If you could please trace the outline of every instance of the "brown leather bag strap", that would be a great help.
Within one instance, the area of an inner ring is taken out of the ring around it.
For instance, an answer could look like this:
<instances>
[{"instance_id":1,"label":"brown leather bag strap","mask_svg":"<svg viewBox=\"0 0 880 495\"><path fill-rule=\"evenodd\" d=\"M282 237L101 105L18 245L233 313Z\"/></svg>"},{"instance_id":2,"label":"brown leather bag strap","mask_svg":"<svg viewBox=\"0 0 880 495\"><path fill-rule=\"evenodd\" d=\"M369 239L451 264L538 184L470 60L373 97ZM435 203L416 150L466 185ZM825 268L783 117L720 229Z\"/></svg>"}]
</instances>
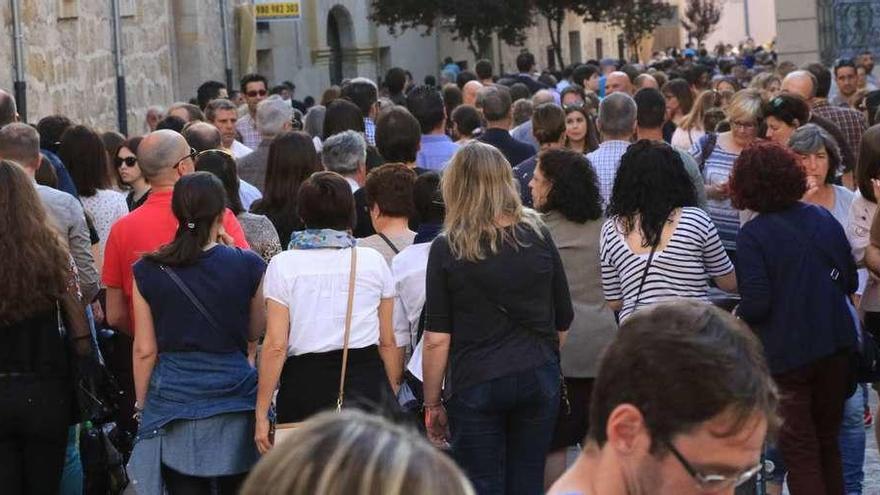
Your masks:
<instances>
[{"instance_id":1,"label":"brown leather bag strap","mask_svg":"<svg viewBox=\"0 0 880 495\"><path fill-rule=\"evenodd\" d=\"M355 288L357 248L352 246L351 251L351 262L348 289L348 296L345 322L342 362L339 388L336 411L341 411L344 398L344 389L346 377L349 346Z\"/></svg>"}]
</instances>

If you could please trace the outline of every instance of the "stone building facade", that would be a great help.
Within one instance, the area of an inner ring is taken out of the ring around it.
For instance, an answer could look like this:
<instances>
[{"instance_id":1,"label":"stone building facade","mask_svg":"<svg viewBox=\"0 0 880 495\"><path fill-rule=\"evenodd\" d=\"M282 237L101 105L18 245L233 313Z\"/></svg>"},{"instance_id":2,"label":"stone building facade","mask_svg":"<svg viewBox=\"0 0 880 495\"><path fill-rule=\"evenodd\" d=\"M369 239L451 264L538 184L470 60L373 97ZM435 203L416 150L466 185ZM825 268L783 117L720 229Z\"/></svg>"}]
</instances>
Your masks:
<instances>
[{"instance_id":1,"label":"stone building facade","mask_svg":"<svg viewBox=\"0 0 880 495\"><path fill-rule=\"evenodd\" d=\"M776 0L777 22L779 37L778 48L780 59L791 60L798 64L820 60L830 65L837 57L852 57L865 50L871 50L876 56L880 54L880 3L876 0Z\"/></svg>"}]
</instances>

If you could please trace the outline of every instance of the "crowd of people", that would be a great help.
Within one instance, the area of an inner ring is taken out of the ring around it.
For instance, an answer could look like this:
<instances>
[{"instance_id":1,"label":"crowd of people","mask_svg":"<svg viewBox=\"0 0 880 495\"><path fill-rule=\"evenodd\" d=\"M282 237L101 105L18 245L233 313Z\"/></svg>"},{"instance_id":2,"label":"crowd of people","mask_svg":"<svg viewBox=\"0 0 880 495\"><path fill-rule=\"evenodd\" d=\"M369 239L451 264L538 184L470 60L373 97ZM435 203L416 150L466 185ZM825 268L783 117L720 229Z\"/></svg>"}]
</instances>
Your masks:
<instances>
[{"instance_id":1,"label":"crowd of people","mask_svg":"<svg viewBox=\"0 0 880 495\"><path fill-rule=\"evenodd\" d=\"M0 328L6 344L0 352L0 485L14 493L84 493L77 426L85 421L76 388L87 368L105 365L119 386L113 401L114 441L137 494L401 493L534 494L730 493L760 476L771 493L855 495L863 492L866 432L874 420L867 399L874 378L852 371L880 328L880 112L871 53L825 66L686 50L676 57L657 56L647 65L605 59L539 73L533 54L520 53L515 74L494 75L492 63L480 59L472 71L451 62L418 85L404 68L389 69L380 82L357 76L300 103L288 81L272 88L264 75L246 74L235 89L213 80L200 85L192 102L150 108L143 137L103 132L53 114L32 125L19 122L13 97L0 89L0 243ZM567 462L571 447L582 448L574 464Z\"/></svg>"}]
</instances>

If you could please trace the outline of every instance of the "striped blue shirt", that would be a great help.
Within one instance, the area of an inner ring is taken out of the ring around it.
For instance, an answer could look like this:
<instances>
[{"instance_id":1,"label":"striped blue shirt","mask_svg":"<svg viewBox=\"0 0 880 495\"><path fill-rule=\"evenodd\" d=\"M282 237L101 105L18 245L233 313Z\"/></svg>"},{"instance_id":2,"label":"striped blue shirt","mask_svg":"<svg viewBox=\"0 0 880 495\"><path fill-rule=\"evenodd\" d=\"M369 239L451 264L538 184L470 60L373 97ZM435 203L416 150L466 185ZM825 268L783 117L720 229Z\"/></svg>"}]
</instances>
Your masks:
<instances>
[{"instance_id":1,"label":"striped blue shirt","mask_svg":"<svg viewBox=\"0 0 880 495\"><path fill-rule=\"evenodd\" d=\"M717 228L721 241L725 249L736 250L736 237L740 227L739 210L735 209L729 200L716 200L708 199L706 210ZM739 155L726 150L720 146L720 142L716 141L716 145L702 167L702 174L706 185L720 185L728 182L735 161ZM699 164L707 137L705 136L697 141L689 152Z\"/></svg>"}]
</instances>

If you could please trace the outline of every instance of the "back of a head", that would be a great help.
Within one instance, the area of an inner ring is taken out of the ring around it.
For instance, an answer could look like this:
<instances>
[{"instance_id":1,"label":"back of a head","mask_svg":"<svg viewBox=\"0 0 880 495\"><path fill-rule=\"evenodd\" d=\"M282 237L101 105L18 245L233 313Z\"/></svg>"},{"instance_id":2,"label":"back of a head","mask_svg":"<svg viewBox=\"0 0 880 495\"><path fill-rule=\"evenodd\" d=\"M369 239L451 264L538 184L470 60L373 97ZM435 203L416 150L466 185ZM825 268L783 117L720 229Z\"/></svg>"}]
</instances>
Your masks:
<instances>
[{"instance_id":1,"label":"back of a head","mask_svg":"<svg viewBox=\"0 0 880 495\"><path fill-rule=\"evenodd\" d=\"M554 103L544 103L535 108L531 118L532 126L532 133L539 144L555 143L559 142L565 132L566 124L565 125L566 116L564 110Z\"/></svg>"},{"instance_id":2,"label":"back of a head","mask_svg":"<svg viewBox=\"0 0 880 495\"><path fill-rule=\"evenodd\" d=\"M858 188L863 197L873 202L879 202L880 198L876 198L873 192L872 182L880 173L880 124L875 124L864 132L860 143L858 163L856 167L855 177Z\"/></svg>"},{"instance_id":3,"label":"back of a head","mask_svg":"<svg viewBox=\"0 0 880 495\"><path fill-rule=\"evenodd\" d=\"M569 221L583 224L588 221L600 219L603 214L602 201L596 173L584 154L567 148L550 148L540 152L538 159L541 171L545 179L552 184L540 209L543 212L556 211Z\"/></svg>"},{"instance_id":4,"label":"back of a head","mask_svg":"<svg viewBox=\"0 0 880 495\"><path fill-rule=\"evenodd\" d=\"M65 131L61 138L61 143L58 150L58 155L70 173L71 178L80 196L89 197L94 196L98 190L109 188L111 180L107 160L107 154L100 136L95 131L88 127L76 124Z\"/></svg>"},{"instance_id":5,"label":"back of a head","mask_svg":"<svg viewBox=\"0 0 880 495\"><path fill-rule=\"evenodd\" d=\"M415 181L413 188L413 199L418 221L421 224L442 224L445 216L445 208L440 187L440 175L434 171L429 171L418 176Z\"/></svg>"},{"instance_id":6,"label":"back of a head","mask_svg":"<svg viewBox=\"0 0 880 495\"><path fill-rule=\"evenodd\" d=\"M364 137L359 133L352 131L344 131L329 137L324 141L321 156L322 161L327 170L339 173L344 176L353 174L357 171L359 166L365 162L366 156L366 143Z\"/></svg>"},{"instance_id":7,"label":"back of a head","mask_svg":"<svg viewBox=\"0 0 880 495\"><path fill-rule=\"evenodd\" d=\"M464 70L459 73L456 77L456 81L455 82L457 86L461 89L463 89L465 84L471 81L477 81L478 79L477 75L473 72L468 70Z\"/></svg>"},{"instance_id":8,"label":"back of a head","mask_svg":"<svg viewBox=\"0 0 880 495\"><path fill-rule=\"evenodd\" d=\"M340 174L330 171L320 171L313 174L303 182L298 193L297 202L297 211L307 229L330 229L344 231L352 229L356 221L355 203L351 189L348 183Z\"/></svg>"},{"instance_id":9,"label":"back of a head","mask_svg":"<svg viewBox=\"0 0 880 495\"><path fill-rule=\"evenodd\" d=\"M531 90L525 83L518 82L511 85L508 89L510 93L511 101L516 101L520 99L529 98L531 97ZM497 86L500 87L505 87L503 86Z\"/></svg>"},{"instance_id":10,"label":"back of a head","mask_svg":"<svg viewBox=\"0 0 880 495\"><path fill-rule=\"evenodd\" d=\"M829 94L831 87L832 76L830 70L821 63L810 63L803 66L802 69L808 71L814 76L816 84L815 92L815 96L819 98L827 98Z\"/></svg>"},{"instance_id":11,"label":"back of a head","mask_svg":"<svg viewBox=\"0 0 880 495\"><path fill-rule=\"evenodd\" d=\"M406 73L404 69L397 67L393 67L386 72L384 83L391 94L398 94L402 92L406 84Z\"/></svg>"},{"instance_id":12,"label":"back of a head","mask_svg":"<svg viewBox=\"0 0 880 495\"><path fill-rule=\"evenodd\" d=\"M807 123L810 117L810 106L801 96L794 94L786 93L782 93L765 103L762 108L762 116L766 118L771 116L787 124L796 128Z\"/></svg>"},{"instance_id":13,"label":"back of a head","mask_svg":"<svg viewBox=\"0 0 880 495\"><path fill-rule=\"evenodd\" d=\"M211 149L219 149L222 145L222 139L220 131L214 126L205 122L194 122L186 125L182 134L189 145L198 152L200 152Z\"/></svg>"},{"instance_id":14,"label":"back of a head","mask_svg":"<svg viewBox=\"0 0 880 495\"><path fill-rule=\"evenodd\" d=\"M359 77L351 80L341 88L341 96L346 98L355 103L361 112L363 118L368 117L372 108L378 100L378 90L374 82L367 78Z\"/></svg>"},{"instance_id":15,"label":"back of a head","mask_svg":"<svg viewBox=\"0 0 880 495\"><path fill-rule=\"evenodd\" d=\"M311 106L304 117L304 125L303 130L311 136L323 139L323 129L326 112L326 107L319 105Z\"/></svg>"},{"instance_id":16,"label":"back of a head","mask_svg":"<svg viewBox=\"0 0 880 495\"><path fill-rule=\"evenodd\" d=\"M290 122L293 115L293 108L276 94L265 99L257 105L256 116L256 125L264 139L268 138L272 138L281 133L284 129L286 124Z\"/></svg>"},{"instance_id":17,"label":"back of a head","mask_svg":"<svg viewBox=\"0 0 880 495\"><path fill-rule=\"evenodd\" d=\"M652 88L643 88L636 93L633 98L637 106L637 123L639 128L648 129L657 129L662 127L665 120L666 108L665 99L659 90Z\"/></svg>"},{"instance_id":18,"label":"back of a head","mask_svg":"<svg viewBox=\"0 0 880 495\"><path fill-rule=\"evenodd\" d=\"M432 447L415 432L378 417L354 410L346 410L339 414L327 413L316 416L291 435L291 439L276 446L255 466L242 488L241 495L396 495L419 494L470 495L475 493L460 470L451 459Z\"/></svg>"},{"instance_id":19,"label":"back of a head","mask_svg":"<svg viewBox=\"0 0 880 495\"><path fill-rule=\"evenodd\" d=\"M543 104L548 103L554 103L556 100L555 93L549 90L543 89L538 91L532 96L531 100L532 104L536 107Z\"/></svg>"},{"instance_id":20,"label":"back of a head","mask_svg":"<svg viewBox=\"0 0 880 495\"><path fill-rule=\"evenodd\" d=\"M806 173L798 158L790 148L771 141L757 141L743 150L735 161L729 183L731 204L738 209L748 209L758 213L769 213L785 210L792 207L798 203L806 191Z\"/></svg>"},{"instance_id":21,"label":"back of a head","mask_svg":"<svg viewBox=\"0 0 880 495\"><path fill-rule=\"evenodd\" d=\"M260 204L265 208L254 208L256 213L276 212L296 202L299 187L305 179L315 172L323 169L311 138L307 133L296 131L288 131L281 134L275 138L270 146L267 162L265 188L263 199Z\"/></svg>"},{"instance_id":22,"label":"back of a head","mask_svg":"<svg viewBox=\"0 0 880 495\"><path fill-rule=\"evenodd\" d=\"M395 218L410 218L414 215L413 194L413 187L416 177L415 172L402 163L388 163L371 170L366 180L365 187L366 203L368 207L378 206L379 210L383 216Z\"/></svg>"},{"instance_id":23,"label":"back of a head","mask_svg":"<svg viewBox=\"0 0 880 495\"><path fill-rule=\"evenodd\" d=\"M237 173L237 167L235 159L228 152L217 149L213 149L212 151L199 155L194 164L196 171L202 171L211 173L221 180L226 193L227 205L234 215L239 215L244 209L239 196L240 184Z\"/></svg>"},{"instance_id":24,"label":"back of a head","mask_svg":"<svg viewBox=\"0 0 880 495\"><path fill-rule=\"evenodd\" d=\"M486 120L490 122L500 121L509 117L512 103L511 98L511 92L506 88L502 86L492 86L483 88L478 92L477 101L477 107L481 109Z\"/></svg>"},{"instance_id":25,"label":"back of a head","mask_svg":"<svg viewBox=\"0 0 880 495\"><path fill-rule=\"evenodd\" d=\"M522 52L517 56L516 61L516 65L519 72L524 73L530 72L534 68L535 64L535 59L534 55L529 52Z\"/></svg>"},{"instance_id":26,"label":"back of a head","mask_svg":"<svg viewBox=\"0 0 880 495\"><path fill-rule=\"evenodd\" d=\"M440 92L436 88L424 85L420 85L410 90L406 97L406 108L418 122L421 130L421 134L428 134L441 125L445 117L445 113L444 100Z\"/></svg>"},{"instance_id":27,"label":"back of a head","mask_svg":"<svg viewBox=\"0 0 880 495\"><path fill-rule=\"evenodd\" d=\"M183 119L177 116L171 115L166 115L157 125L155 130L170 130L181 134L186 123Z\"/></svg>"},{"instance_id":28,"label":"back of a head","mask_svg":"<svg viewBox=\"0 0 880 495\"><path fill-rule=\"evenodd\" d=\"M67 129L73 125L71 121L68 117L61 115L52 115L41 118L37 125L37 129L40 135L40 147L57 154L58 147L60 143L61 136Z\"/></svg>"},{"instance_id":29,"label":"back of a head","mask_svg":"<svg viewBox=\"0 0 880 495\"><path fill-rule=\"evenodd\" d=\"M387 162L392 162L410 163L415 162L419 148L422 134L419 121L403 106L394 106L380 113L376 123L376 146L379 152Z\"/></svg>"},{"instance_id":30,"label":"back of a head","mask_svg":"<svg viewBox=\"0 0 880 495\"><path fill-rule=\"evenodd\" d=\"M622 324L617 339L605 350L591 397L588 442L594 442L601 448L608 440L606 429L612 414L617 407L627 404L639 410L651 439L651 452L657 454L665 452L665 447L676 435L686 433L723 414L730 414L731 422L723 435L732 436L753 425L752 421L758 416L767 421L771 433L779 423L776 413L778 397L763 354L761 343L745 324L710 304L688 300L662 303L635 313Z\"/></svg>"},{"instance_id":31,"label":"back of a head","mask_svg":"<svg viewBox=\"0 0 880 495\"><path fill-rule=\"evenodd\" d=\"M0 128L0 159L13 161L24 167L39 166L37 161L40 157L40 137L37 131L29 125L22 123L11 123Z\"/></svg>"},{"instance_id":32,"label":"back of a head","mask_svg":"<svg viewBox=\"0 0 880 495\"><path fill-rule=\"evenodd\" d=\"M186 142L180 133L167 129L154 131L143 138L139 146L137 155L138 159L138 164L145 177L151 179L160 175L171 169L182 156L181 151L187 148Z\"/></svg>"},{"instance_id":33,"label":"back of a head","mask_svg":"<svg viewBox=\"0 0 880 495\"><path fill-rule=\"evenodd\" d=\"M451 118L460 134L461 133L463 137L470 137L482 124L482 118L480 112L476 107L469 105L459 105L452 113Z\"/></svg>"},{"instance_id":34,"label":"back of a head","mask_svg":"<svg viewBox=\"0 0 880 495\"><path fill-rule=\"evenodd\" d=\"M0 90L0 128L11 123L15 122L18 116L17 111L16 103L13 97L7 92L3 90Z\"/></svg>"},{"instance_id":35,"label":"back of a head","mask_svg":"<svg viewBox=\"0 0 880 495\"><path fill-rule=\"evenodd\" d=\"M226 90L226 85L218 81L209 80L201 84L198 88L196 97L200 108L204 110L209 102L219 97L221 90Z\"/></svg>"},{"instance_id":36,"label":"back of a head","mask_svg":"<svg viewBox=\"0 0 880 495\"><path fill-rule=\"evenodd\" d=\"M492 63L488 60L482 59L477 61L474 67L475 72L478 77L481 81L491 79L493 74L493 70Z\"/></svg>"},{"instance_id":37,"label":"back of a head","mask_svg":"<svg viewBox=\"0 0 880 495\"><path fill-rule=\"evenodd\" d=\"M180 102L172 104L168 109L169 114L176 111L182 110L186 115L184 119L187 123L195 121L204 121L205 117L200 107L190 103L184 102Z\"/></svg>"},{"instance_id":38,"label":"back of a head","mask_svg":"<svg viewBox=\"0 0 880 495\"><path fill-rule=\"evenodd\" d=\"M573 83L586 87L586 82L595 74L599 73L599 69L597 66L590 64L581 64L573 70L571 78Z\"/></svg>"},{"instance_id":39,"label":"back of a head","mask_svg":"<svg viewBox=\"0 0 880 495\"><path fill-rule=\"evenodd\" d=\"M513 117L513 126L518 126L530 120L534 107L531 101L527 99L520 99L513 103L512 113Z\"/></svg>"},{"instance_id":40,"label":"back of a head","mask_svg":"<svg viewBox=\"0 0 880 495\"><path fill-rule=\"evenodd\" d=\"M603 99L599 107L598 127L606 139L614 138L621 139L628 139L633 133L636 120L637 109L636 104L630 96L623 93L614 93Z\"/></svg>"},{"instance_id":41,"label":"back of a head","mask_svg":"<svg viewBox=\"0 0 880 495\"><path fill-rule=\"evenodd\" d=\"M325 139L341 132L349 130L362 133L365 132L364 121L361 112L355 104L346 99L341 98L332 101L327 105L324 117L322 134Z\"/></svg>"}]
</instances>

